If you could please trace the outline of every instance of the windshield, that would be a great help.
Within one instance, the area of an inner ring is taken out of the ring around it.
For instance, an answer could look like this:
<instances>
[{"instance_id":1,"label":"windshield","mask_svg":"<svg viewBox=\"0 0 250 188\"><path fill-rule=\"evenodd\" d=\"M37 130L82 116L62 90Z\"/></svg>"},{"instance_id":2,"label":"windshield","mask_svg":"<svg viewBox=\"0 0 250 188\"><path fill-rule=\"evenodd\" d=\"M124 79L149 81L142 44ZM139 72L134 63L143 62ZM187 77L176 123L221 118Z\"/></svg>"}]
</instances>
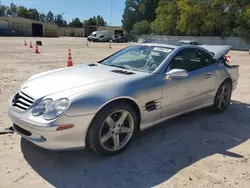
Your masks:
<instances>
[{"instance_id":1,"label":"windshield","mask_svg":"<svg viewBox=\"0 0 250 188\"><path fill-rule=\"evenodd\" d=\"M98 32L93 32L89 35L92 36L96 36L96 33Z\"/></svg>"},{"instance_id":2,"label":"windshield","mask_svg":"<svg viewBox=\"0 0 250 188\"><path fill-rule=\"evenodd\" d=\"M174 49L166 47L148 46L142 46L144 45L138 46L132 46L128 47L113 55L109 57L104 60L99 62L105 65L117 67L125 69L146 72L153 72L165 59L173 50Z\"/></svg>"}]
</instances>

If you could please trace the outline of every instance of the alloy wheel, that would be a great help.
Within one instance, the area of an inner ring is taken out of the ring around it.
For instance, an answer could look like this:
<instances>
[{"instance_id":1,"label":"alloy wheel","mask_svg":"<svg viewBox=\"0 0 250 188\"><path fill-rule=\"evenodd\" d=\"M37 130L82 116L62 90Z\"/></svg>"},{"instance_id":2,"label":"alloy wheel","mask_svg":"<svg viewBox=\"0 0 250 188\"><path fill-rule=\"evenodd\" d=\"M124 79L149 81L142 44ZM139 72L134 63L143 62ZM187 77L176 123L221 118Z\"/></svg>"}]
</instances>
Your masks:
<instances>
[{"instance_id":1,"label":"alloy wheel","mask_svg":"<svg viewBox=\"0 0 250 188\"><path fill-rule=\"evenodd\" d=\"M104 149L108 151L117 151L123 148L130 140L133 134L134 130L134 121L132 116L128 111L124 110L118 110L109 115L103 123L101 129L100 128L99 139L101 144Z\"/></svg>"},{"instance_id":2,"label":"alloy wheel","mask_svg":"<svg viewBox=\"0 0 250 188\"><path fill-rule=\"evenodd\" d=\"M231 95L231 90L229 85L223 85L220 89L217 96L216 103L217 108L221 111L223 111L228 105L230 101Z\"/></svg>"}]
</instances>

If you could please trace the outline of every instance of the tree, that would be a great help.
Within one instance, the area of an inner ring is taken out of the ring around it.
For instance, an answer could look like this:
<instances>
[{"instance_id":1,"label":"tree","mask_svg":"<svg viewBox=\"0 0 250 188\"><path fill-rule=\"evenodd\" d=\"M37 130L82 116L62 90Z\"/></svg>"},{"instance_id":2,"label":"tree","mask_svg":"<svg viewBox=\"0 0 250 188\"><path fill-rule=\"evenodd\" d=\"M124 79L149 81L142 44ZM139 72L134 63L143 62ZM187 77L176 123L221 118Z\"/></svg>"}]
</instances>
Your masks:
<instances>
[{"instance_id":1,"label":"tree","mask_svg":"<svg viewBox=\"0 0 250 188\"><path fill-rule=\"evenodd\" d=\"M98 16L94 16L94 17L87 19L89 20L84 20L83 23L84 25L89 26L93 25L104 26L108 24L105 22L103 17L99 15Z\"/></svg>"},{"instance_id":2,"label":"tree","mask_svg":"<svg viewBox=\"0 0 250 188\"><path fill-rule=\"evenodd\" d=\"M88 20L84 20L83 23L84 25L89 26L96 25L96 21L94 21L94 18L89 18Z\"/></svg>"},{"instance_id":3,"label":"tree","mask_svg":"<svg viewBox=\"0 0 250 188\"><path fill-rule=\"evenodd\" d=\"M107 24L107 22L105 22L103 17L99 15L96 17L96 25L101 26L106 26Z\"/></svg>"},{"instance_id":4,"label":"tree","mask_svg":"<svg viewBox=\"0 0 250 188\"><path fill-rule=\"evenodd\" d=\"M156 17L156 13L155 11L158 5L159 0L126 0L125 5L125 7L122 20L123 29L127 32L130 32L133 28L134 24L146 20L150 22L154 21L155 17Z\"/></svg>"},{"instance_id":5,"label":"tree","mask_svg":"<svg viewBox=\"0 0 250 188\"><path fill-rule=\"evenodd\" d=\"M177 24L179 20L180 13L177 2L174 0L161 0L157 9L156 10L157 15L155 20L154 21L151 25L151 27L152 31L156 34L160 34L175 35L180 33L180 32L177 28Z\"/></svg>"},{"instance_id":6,"label":"tree","mask_svg":"<svg viewBox=\"0 0 250 188\"><path fill-rule=\"evenodd\" d=\"M123 12L122 21L122 25L124 30L129 33L133 28L133 26L135 23L139 21L138 16L139 8L139 4L140 0L126 0L125 5L124 14Z\"/></svg>"},{"instance_id":7,"label":"tree","mask_svg":"<svg viewBox=\"0 0 250 188\"><path fill-rule=\"evenodd\" d=\"M16 17L18 14L18 10L17 6L13 3L12 2L9 8L8 6L7 13L6 11L7 16Z\"/></svg>"},{"instance_id":8,"label":"tree","mask_svg":"<svg viewBox=\"0 0 250 188\"><path fill-rule=\"evenodd\" d=\"M1 4L1 0L0 2L0 16L6 16L6 12L7 8L6 6Z\"/></svg>"},{"instance_id":9,"label":"tree","mask_svg":"<svg viewBox=\"0 0 250 188\"><path fill-rule=\"evenodd\" d=\"M40 19L39 20L40 16L40 15L38 11L36 10L38 9L30 9L28 10L29 18L30 19L39 21Z\"/></svg>"},{"instance_id":10,"label":"tree","mask_svg":"<svg viewBox=\"0 0 250 188\"><path fill-rule=\"evenodd\" d=\"M30 16L26 7L22 6L18 6L18 10L16 11L18 11L17 15L18 17L29 18L29 16Z\"/></svg>"},{"instance_id":11,"label":"tree","mask_svg":"<svg viewBox=\"0 0 250 188\"><path fill-rule=\"evenodd\" d=\"M39 17L39 21L44 22L46 22L46 15L44 13L40 13Z\"/></svg>"},{"instance_id":12,"label":"tree","mask_svg":"<svg viewBox=\"0 0 250 188\"><path fill-rule=\"evenodd\" d=\"M133 28L132 33L137 34L149 34L150 32L150 25L149 21L145 20L140 22L139 22L135 24L134 24Z\"/></svg>"},{"instance_id":13,"label":"tree","mask_svg":"<svg viewBox=\"0 0 250 188\"><path fill-rule=\"evenodd\" d=\"M62 15L60 14L56 15L55 18L54 23L57 25L62 27L67 26L67 22L64 20Z\"/></svg>"},{"instance_id":14,"label":"tree","mask_svg":"<svg viewBox=\"0 0 250 188\"><path fill-rule=\"evenodd\" d=\"M236 2L234 1L225 0L230 2L228 2L229 6L226 16L225 15L224 20L227 30L231 31L229 32L231 33L227 33L231 36L240 36L250 40L250 4L249 0L240 0Z\"/></svg>"},{"instance_id":15,"label":"tree","mask_svg":"<svg viewBox=\"0 0 250 188\"><path fill-rule=\"evenodd\" d=\"M74 18L71 20L73 21L68 24L70 28L71 27L82 28L83 24L81 23L79 18Z\"/></svg>"},{"instance_id":16,"label":"tree","mask_svg":"<svg viewBox=\"0 0 250 188\"><path fill-rule=\"evenodd\" d=\"M140 21L143 20L148 20L150 22L154 21L156 17L156 9L158 6L158 4L159 0L141 0L139 3L139 14L140 12L139 17Z\"/></svg>"},{"instance_id":17,"label":"tree","mask_svg":"<svg viewBox=\"0 0 250 188\"><path fill-rule=\"evenodd\" d=\"M204 28L205 18L208 13L207 4L208 3L200 4L199 1L187 0L179 0L178 2L178 6L181 13L177 28L181 30L180 31L186 34L186 35L197 36L203 35L203 33L206 33L206 29Z\"/></svg>"},{"instance_id":18,"label":"tree","mask_svg":"<svg viewBox=\"0 0 250 188\"><path fill-rule=\"evenodd\" d=\"M54 14L50 11L49 11L46 16L46 22L49 23L54 23Z\"/></svg>"}]
</instances>

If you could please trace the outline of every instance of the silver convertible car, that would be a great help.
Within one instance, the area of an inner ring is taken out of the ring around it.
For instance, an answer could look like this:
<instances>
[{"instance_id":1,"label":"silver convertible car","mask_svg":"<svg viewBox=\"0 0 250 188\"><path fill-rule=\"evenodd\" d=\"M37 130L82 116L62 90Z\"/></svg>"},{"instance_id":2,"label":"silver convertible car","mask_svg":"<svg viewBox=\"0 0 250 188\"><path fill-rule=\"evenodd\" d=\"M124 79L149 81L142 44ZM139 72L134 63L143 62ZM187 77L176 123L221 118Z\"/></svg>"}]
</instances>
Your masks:
<instances>
[{"instance_id":1,"label":"silver convertible car","mask_svg":"<svg viewBox=\"0 0 250 188\"><path fill-rule=\"evenodd\" d=\"M239 72L237 65L231 65L226 61L225 56L230 50L232 46L223 46L167 44L144 43L127 47L98 62L80 65L68 68L64 68L34 75L21 85L17 92L10 100L8 113L13 123L13 129L24 138L43 148L54 150L74 149L88 147L102 155L112 155L122 152L129 144L137 132L144 130L160 122L197 109L208 107L219 113L224 112L230 103L232 91L236 88Z\"/></svg>"}]
</instances>

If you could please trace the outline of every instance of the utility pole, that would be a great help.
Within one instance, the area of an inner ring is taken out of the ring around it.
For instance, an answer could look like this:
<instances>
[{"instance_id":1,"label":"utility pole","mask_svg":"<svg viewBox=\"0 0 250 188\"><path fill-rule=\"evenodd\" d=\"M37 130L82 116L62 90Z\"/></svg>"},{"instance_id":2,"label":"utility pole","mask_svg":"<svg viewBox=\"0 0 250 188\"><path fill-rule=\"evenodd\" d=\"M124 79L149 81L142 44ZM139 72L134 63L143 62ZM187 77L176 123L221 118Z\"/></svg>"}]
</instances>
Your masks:
<instances>
[{"instance_id":1,"label":"utility pole","mask_svg":"<svg viewBox=\"0 0 250 188\"><path fill-rule=\"evenodd\" d=\"M111 0L111 19L110 17L111 21L110 19L110 24L112 32L112 35L114 35L113 26L112 28L113 24L112 22L113 20L113 0Z\"/></svg>"},{"instance_id":2,"label":"utility pole","mask_svg":"<svg viewBox=\"0 0 250 188\"><path fill-rule=\"evenodd\" d=\"M112 26L113 12L113 0L111 0L111 17L110 20L111 18L110 22L111 27Z\"/></svg>"}]
</instances>

